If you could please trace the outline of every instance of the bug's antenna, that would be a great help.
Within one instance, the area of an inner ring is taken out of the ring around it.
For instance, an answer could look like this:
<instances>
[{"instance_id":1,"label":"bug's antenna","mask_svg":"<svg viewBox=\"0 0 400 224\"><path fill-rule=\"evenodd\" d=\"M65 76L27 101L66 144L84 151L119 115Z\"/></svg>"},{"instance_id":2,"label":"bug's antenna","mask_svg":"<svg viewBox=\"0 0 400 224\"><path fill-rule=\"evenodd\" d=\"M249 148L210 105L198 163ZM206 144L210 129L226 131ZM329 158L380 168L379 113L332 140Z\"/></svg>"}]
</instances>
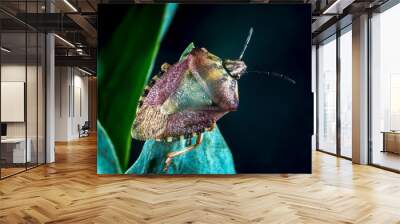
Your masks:
<instances>
[{"instance_id":1,"label":"bug's antenna","mask_svg":"<svg viewBox=\"0 0 400 224\"><path fill-rule=\"evenodd\" d=\"M252 36L253 31L253 27L251 27L249 31L249 33L245 43L242 51L240 55L238 60L241 60L242 59L245 52Z\"/></svg>"},{"instance_id":2,"label":"bug's antenna","mask_svg":"<svg viewBox=\"0 0 400 224\"><path fill-rule=\"evenodd\" d=\"M296 84L296 81L293 79L289 77L279 73L273 72L256 71L247 71L244 73L250 73L265 74L265 75L279 78L283 79L293 84Z\"/></svg>"}]
</instances>

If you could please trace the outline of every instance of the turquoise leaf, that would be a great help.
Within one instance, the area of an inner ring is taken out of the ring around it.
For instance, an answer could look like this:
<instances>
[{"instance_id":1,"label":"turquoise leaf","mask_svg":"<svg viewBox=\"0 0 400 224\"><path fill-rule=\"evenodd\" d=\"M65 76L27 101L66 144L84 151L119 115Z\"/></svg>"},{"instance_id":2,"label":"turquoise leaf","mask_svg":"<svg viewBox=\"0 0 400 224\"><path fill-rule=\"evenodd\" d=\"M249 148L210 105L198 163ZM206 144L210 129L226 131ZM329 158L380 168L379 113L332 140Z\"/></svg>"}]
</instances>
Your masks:
<instances>
[{"instance_id":1,"label":"turquoise leaf","mask_svg":"<svg viewBox=\"0 0 400 224\"><path fill-rule=\"evenodd\" d=\"M99 121L97 121L98 146L97 157L97 173L100 174L121 174L122 170L120 166L119 160L116 153L113 145L108 135Z\"/></svg>"},{"instance_id":2,"label":"turquoise leaf","mask_svg":"<svg viewBox=\"0 0 400 224\"><path fill-rule=\"evenodd\" d=\"M231 152L221 133L217 126L213 131L203 133L203 140L201 144L191 151L174 158L169 168L166 172L163 170L166 158L168 153L181 150L186 147L186 140L180 140L172 142L163 142L152 140L147 140L144 145L142 151L137 160L126 172L126 174L234 174L236 173Z\"/></svg>"}]
</instances>

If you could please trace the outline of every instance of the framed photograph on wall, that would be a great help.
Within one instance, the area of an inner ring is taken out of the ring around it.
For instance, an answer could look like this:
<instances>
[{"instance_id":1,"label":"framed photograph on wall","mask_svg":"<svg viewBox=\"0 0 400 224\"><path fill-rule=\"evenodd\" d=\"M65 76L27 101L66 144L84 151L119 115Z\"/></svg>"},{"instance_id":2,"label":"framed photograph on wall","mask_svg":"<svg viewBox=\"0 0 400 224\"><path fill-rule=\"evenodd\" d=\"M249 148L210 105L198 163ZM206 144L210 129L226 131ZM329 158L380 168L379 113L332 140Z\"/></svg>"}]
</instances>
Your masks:
<instances>
[{"instance_id":1,"label":"framed photograph on wall","mask_svg":"<svg viewBox=\"0 0 400 224\"><path fill-rule=\"evenodd\" d=\"M117 5L99 5L98 28L98 156L97 170L99 174L229 174L252 173L311 173L311 138L313 131L313 98L311 90L311 5L231 4L143 4Z\"/></svg>"}]
</instances>

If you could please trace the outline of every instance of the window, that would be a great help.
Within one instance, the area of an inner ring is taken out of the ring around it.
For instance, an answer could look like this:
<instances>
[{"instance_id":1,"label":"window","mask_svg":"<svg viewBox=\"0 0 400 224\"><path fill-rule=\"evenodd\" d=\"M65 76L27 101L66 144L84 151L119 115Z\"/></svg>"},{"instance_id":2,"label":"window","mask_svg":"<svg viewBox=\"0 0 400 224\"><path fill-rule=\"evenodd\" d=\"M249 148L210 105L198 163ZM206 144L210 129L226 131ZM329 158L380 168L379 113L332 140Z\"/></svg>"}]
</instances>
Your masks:
<instances>
[{"instance_id":1,"label":"window","mask_svg":"<svg viewBox=\"0 0 400 224\"><path fill-rule=\"evenodd\" d=\"M352 158L352 37L351 26L350 26L343 31L340 37L340 154L345 157Z\"/></svg>"},{"instance_id":2,"label":"window","mask_svg":"<svg viewBox=\"0 0 400 224\"><path fill-rule=\"evenodd\" d=\"M400 82L400 65L399 61L400 53L400 28L398 24L400 20L400 5L397 5L381 13L373 15L371 19L371 86L371 109L370 114L371 118L371 137L372 145L371 158L373 164L393 169L400 170Z\"/></svg>"},{"instance_id":3,"label":"window","mask_svg":"<svg viewBox=\"0 0 400 224\"><path fill-rule=\"evenodd\" d=\"M318 149L332 153L336 153L336 83L336 41L335 36L325 43L321 44L318 49L318 122Z\"/></svg>"}]
</instances>

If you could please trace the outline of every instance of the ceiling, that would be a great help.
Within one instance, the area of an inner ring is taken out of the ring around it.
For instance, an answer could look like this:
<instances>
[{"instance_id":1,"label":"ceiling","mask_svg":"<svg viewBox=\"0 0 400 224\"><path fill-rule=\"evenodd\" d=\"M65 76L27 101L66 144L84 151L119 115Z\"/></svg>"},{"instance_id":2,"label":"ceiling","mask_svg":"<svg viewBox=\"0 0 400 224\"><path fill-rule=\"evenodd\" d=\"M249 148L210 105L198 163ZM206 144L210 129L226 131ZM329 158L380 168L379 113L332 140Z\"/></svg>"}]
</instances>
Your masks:
<instances>
[{"instance_id":1,"label":"ceiling","mask_svg":"<svg viewBox=\"0 0 400 224\"><path fill-rule=\"evenodd\" d=\"M132 3L132 0L47 0L47 5L45 0L0 0L0 18L2 33L2 44L13 50L9 57L12 55L16 56L25 54L25 40L24 35L26 28L30 32L54 32L59 36L55 38L56 52L56 64L61 65L85 66L94 71L96 70L97 24L97 5L101 3ZM331 33L336 31L334 27L337 22L347 16L351 16L382 4L388 0L252 0L249 2L258 3L281 4L311 4L313 18L312 31L314 42ZM35 52L36 46L28 37L28 54ZM148 0L144 0L140 2L153 2ZM230 0L237 1L243 2L243 0ZM158 2L163 2L163 0L158 0ZM214 2L217 0L209 0Z\"/></svg>"},{"instance_id":2,"label":"ceiling","mask_svg":"<svg viewBox=\"0 0 400 224\"><path fill-rule=\"evenodd\" d=\"M57 34L55 41L56 64L86 67L88 70L95 71L96 67L97 11L97 4L101 3L101 0L47 0L47 5L45 0L0 0L0 18L2 34L2 45L12 51L8 53L2 52L3 60L16 61L24 60L26 54L28 59L33 58L38 50L36 40L32 40L38 33L47 32L53 32ZM26 30L29 33L25 39ZM38 47L43 47L40 43ZM35 34L29 34L31 32Z\"/></svg>"}]
</instances>

